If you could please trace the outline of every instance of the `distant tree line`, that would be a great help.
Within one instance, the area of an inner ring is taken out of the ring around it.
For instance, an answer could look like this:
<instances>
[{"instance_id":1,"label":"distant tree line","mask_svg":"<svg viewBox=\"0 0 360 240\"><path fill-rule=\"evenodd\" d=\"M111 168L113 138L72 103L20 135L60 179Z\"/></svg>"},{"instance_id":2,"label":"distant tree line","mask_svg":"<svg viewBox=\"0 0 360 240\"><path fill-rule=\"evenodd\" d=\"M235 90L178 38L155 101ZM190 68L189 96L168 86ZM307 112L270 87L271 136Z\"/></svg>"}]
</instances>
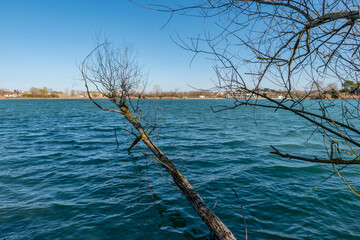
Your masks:
<instances>
[{"instance_id":1,"label":"distant tree line","mask_svg":"<svg viewBox=\"0 0 360 240\"><path fill-rule=\"evenodd\" d=\"M29 92L31 93L25 93L24 92L23 97L28 97L45 98L57 98L59 93L56 91L54 91L50 88L45 87L41 88L39 88L32 87Z\"/></svg>"},{"instance_id":2,"label":"distant tree line","mask_svg":"<svg viewBox=\"0 0 360 240\"><path fill-rule=\"evenodd\" d=\"M305 98L312 99L335 99L339 98L343 99L358 98L360 94L359 86L355 85L350 82L344 82L340 88L334 84L325 84L322 82L315 82L310 86L308 87L308 91L293 90L293 98L301 99ZM167 91L163 91L159 85L155 85L153 91L143 92L130 91L129 97L134 98L153 98L157 99L168 98L180 99L185 98L235 98L244 91L240 89L236 89L232 91L232 94L228 92L218 92L202 90L184 91L179 91L178 89ZM42 88L32 87L27 91L22 91L16 90L11 91L4 89L0 89L0 96L5 96L31 98L52 98L71 97L75 98L80 97L86 97L88 93L78 90L65 90L65 92L53 90L52 88L44 87ZM287 94L287 90L276 90L269 88L260 89L259 87L258 91L270 98L281 98ZM95 91L91 91L91 92L95 98L103 98L102 93Z\"/></svg>"},{"instance_id":3,"label":"distant tree line","mask_svg":"<svg viewBox=\"0 0 360 240\"><path fill-rule=\"evenodd\" d=\"M56 91L51 88L46 87L40 88L35 87L31 87L29 90L23 91L22 91L15 89L12 91L5 89L0 89L0 96L16 98L16 97L23 98L55 98L71 96L74 97L78 94L79 94L83 91L73 90L71 90L71 93L69 90L65 90L65 93L61 91Z\"/></svg>"}]
</instances>

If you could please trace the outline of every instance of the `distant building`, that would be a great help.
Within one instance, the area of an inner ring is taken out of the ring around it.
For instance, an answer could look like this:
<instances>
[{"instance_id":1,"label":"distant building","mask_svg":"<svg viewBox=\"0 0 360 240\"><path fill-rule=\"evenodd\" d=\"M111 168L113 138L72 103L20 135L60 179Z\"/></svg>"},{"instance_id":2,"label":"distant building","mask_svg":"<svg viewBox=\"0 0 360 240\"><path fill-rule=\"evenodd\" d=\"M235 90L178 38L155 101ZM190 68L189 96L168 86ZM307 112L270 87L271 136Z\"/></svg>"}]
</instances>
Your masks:
<instances>
[{"instance_id":1,"label":"distant building","mask_svg":"<svg viewBox=\"0 0 360 240\"><path fill-rule=\"evenodd\" d=\"M9 98L15 98L20 96L17 94L5 94L4 97Z\"/></svg>"},{"instance_id":2,"label":"distant building","mask_svg":"<svg viewBox=\"0 0 360 240\"><path fill-rule=\"evenodd\" d=\"M89 91L90 96L93 98L104 98L105 97L102 93L95 91ZM87 93L86 92L84 93L87 97ZM84 95L82 96L85 97Z\"/></svg>"},{"instance_id":3,"label":"distant building","mask_svg":"<svg viewBox=\"0 0 360 240\"><path fill-rule=\"evenodd\" d=\"M26 95L31 95L32 94L31 91L21 91L21 94Z\"/></svg>"},{"instance_id":4,"label":"distant building","mask_svg":"<svg viewBox=\"0 0 360 240\"><path fill-rule=\"evenodd\" d=\"M229 99L235 99L233 98L240 99L247 99L251 97L253 95L250 93L242 90L238 90L236 91L231 91L227 93L226 98Z\"/></svg>"}]
</instances>

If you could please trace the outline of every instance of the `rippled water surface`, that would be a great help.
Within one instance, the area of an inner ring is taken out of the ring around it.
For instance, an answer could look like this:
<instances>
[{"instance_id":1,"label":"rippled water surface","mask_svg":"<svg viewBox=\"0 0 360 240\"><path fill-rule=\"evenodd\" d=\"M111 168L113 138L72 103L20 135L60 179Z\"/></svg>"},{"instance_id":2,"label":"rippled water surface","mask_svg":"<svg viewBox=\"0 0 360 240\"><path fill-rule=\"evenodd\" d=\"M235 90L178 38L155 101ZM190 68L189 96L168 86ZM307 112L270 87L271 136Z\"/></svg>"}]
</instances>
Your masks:
<instances>
[{"instance_id":1,"label":"rippled water surface","mask_svg":"<svg viewBox=\"0 0 360 240\"><path fill-rule=\"evenodd\" d=\"M101 111L88 100L2 100L0 107L0 239L208 239L209 231L192 209L183 195L176 191L159 172L155 164L141 155L145 150L140 146L130 155L127 150L134 138L122 129L126 124L119 115ZM240 204L232 189L236 191L243 204L247 221L249 239L360 239L360 202L335 175L305 197L301 196L333 172L331 166L285 159L269 154L271 144L289 153L312 156L323 151L322 139L315 136L309 140L313 127L304 128L304 123L299 119L280 111L274 114L271 110L238 109L216 113L209 111L212 105L231 104L231 100L145 100L144 107L158 105L158 112L162 117L159 122L157 144L176 164L210 206L216 205L215 212L239 239L244 239L244 229ZM349 167L343 171L356 189L359 185L359 167ZM119 144L118 149L114 135L116 127Z\"/></svg>"}]
</instances>

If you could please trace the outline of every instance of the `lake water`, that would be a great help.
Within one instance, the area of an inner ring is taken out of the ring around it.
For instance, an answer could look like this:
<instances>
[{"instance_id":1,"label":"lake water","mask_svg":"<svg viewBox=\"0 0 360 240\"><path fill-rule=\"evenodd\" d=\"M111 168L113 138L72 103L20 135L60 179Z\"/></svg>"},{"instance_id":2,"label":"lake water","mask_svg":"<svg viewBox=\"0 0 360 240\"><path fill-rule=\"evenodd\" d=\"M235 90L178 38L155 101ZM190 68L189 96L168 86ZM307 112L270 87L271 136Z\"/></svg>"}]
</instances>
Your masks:
<instances>
[{"instance_id":1,"label":"lake water","mask_svg":"<svg viewBox=\"0 0 360 240\"><path fill-rule=\"evenodd\" d=\"M208 239L209 231L191 207L183 195L173 188L150 159L145 159L141 154L147 150L139 146L129 155L127 149L134 138L121 129L128 124L119 115L101 111L88 100L0 100L0 239L160 239ZM232 104L231 100L145 100L144 109L157 104L162 117L156 142L174 162L211 208L216 203L215 212L239 239L244 239L244 227L240 205L232 189L236 191L243 204L248 227L248 239L360 239L360 201L337 176L333 176L305 197L301 196L333 172L331 165L317 164L285 159L269 154L271 144L285 152L310 157L316 154L323 154L323 139L315 135L309 140L313 127L304 127L304 121L285 112L260 109L254 112L252 108L241 109L212 113L209 107L215 105ZM355 166L344 169L344 173L355 188L359 187L359 168ZM119 149L114 138L114 128L118 130Z\"/></svg>"}]
</instances>

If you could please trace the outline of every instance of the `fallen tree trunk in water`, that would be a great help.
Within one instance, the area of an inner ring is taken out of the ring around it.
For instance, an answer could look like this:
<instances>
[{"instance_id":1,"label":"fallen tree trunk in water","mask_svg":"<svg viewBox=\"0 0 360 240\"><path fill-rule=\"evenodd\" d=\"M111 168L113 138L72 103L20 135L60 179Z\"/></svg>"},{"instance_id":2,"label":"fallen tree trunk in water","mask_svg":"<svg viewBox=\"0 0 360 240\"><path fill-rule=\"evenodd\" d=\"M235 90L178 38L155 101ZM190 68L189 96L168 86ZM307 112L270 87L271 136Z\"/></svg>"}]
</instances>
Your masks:
<instances>
[{"instance_id":1,"label":"fallen tree trunk in water","mask_svg":"<svg viewBox=\"0 0 360 240\"><path fill-rule=\"evenodd\" d=\"M140 140L145 144L154 155L154 159L171 175L175 184L186 197L193 208L218 239L223 240L234 240L236 239L230 230L226 226L214 213L206 204L188 181L167 157L152 141L144 129L140 122L140 116L138 120L133 117L134 113L131 113L128 106L131 105L129 101L129 93L132 84L136 84L140 80L141 76L140 71L131 58L127 48L122 55L117 55L118 51L114 51L107 48L107 44L100 44L86 57L81 66L81 71L89 99L99 108L106 111L122 114L125 118L136 130L138 134L132 133L137 136L135 142L130 146L129 150ZM93 100L90 93L88 85L88 81L94 84L99 91L120 109L116 110L103 107ZM89 67L84 67L87 60L99 47L104 47L103 52L99 51L97 57ZM87 76L85 70L89 70L94 76ZM100 91L99 87L103 87L104 91Z\"/></svg>"},{"instance_id":2,"label":"fallen tree trunk in water","mask_svg":"<svg viewBox=\"0 0 360 240\"><path fill-rule=\"evenodd\" d=\"M214 213L207 205L204 201L187 180L175 166L166 156L151 140L147 135L139 122L136 121L132 116L127 106L121 107L121 112L124 116L135 128L139 133L143 142L151 151L156 157L159 162L172 177L175 184L187 198L193 208L201 218L206 225L210 228L219 239L229 240L232 239L236 239L232 233L226 226Z\"/></svg>"}]
</instances>

